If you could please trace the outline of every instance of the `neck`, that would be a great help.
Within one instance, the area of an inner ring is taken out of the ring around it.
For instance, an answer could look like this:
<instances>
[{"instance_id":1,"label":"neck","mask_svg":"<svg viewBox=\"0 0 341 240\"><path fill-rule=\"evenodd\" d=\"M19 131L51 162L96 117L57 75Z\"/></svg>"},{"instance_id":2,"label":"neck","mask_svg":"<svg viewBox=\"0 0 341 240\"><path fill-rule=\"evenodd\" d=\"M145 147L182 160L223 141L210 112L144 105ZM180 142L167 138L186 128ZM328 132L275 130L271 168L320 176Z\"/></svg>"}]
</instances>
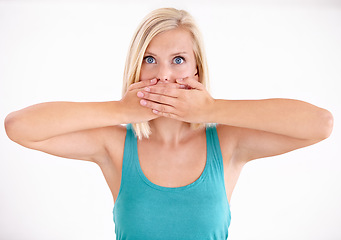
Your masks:
<instances>
[{"instance_id":1,"label":"neck","mask_svg":"<svg viewBox=\"0 0 341 240\"><path fill-rule=\"evenodd\" d=\"M163 117L162 117L149 121L152 133L150 137L162 143L168 144L171 145L176 145L182 141L190 131L190 124L188 123L172 119Z\"/></svg>"}]
</instances>

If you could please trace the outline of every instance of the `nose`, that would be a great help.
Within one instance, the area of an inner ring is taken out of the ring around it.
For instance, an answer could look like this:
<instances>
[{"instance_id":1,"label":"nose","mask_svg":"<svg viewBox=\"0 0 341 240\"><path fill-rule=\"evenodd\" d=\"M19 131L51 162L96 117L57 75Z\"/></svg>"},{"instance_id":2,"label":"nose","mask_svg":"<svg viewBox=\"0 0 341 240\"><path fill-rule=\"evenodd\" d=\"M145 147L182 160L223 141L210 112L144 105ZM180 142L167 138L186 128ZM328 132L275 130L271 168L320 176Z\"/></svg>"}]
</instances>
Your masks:
<instances>
[{"instance_id":1,"label":"nose","mask_svg":"<svg viewBox=\"0 0 341 240\"><path fill-rule=\"evenodd\" d=\"M160 81L167 82L173 81L172 76L172 72L169 65L168 67L166 64L162 64L162 66L160 63L159 67L157 77Z\"/></svg>"}]
</instances>

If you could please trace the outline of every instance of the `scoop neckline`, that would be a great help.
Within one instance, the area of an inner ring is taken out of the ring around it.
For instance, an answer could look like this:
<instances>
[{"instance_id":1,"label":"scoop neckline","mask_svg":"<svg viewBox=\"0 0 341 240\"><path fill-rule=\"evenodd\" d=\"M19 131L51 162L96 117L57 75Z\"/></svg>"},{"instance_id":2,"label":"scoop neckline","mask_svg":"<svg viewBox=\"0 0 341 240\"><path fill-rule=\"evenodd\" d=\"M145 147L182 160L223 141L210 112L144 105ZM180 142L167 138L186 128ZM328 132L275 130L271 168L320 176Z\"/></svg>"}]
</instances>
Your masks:
<instances>
[{"instance_id":1,"label":"scoop neckline","mask_svg":"<svg viewBox=\"0 0 341 240\"><path fill-rule=\"evenodd\" d=\"M156 184L150 181L145 175L141 167L138 153L137 142L137 138L135 138L135 142L136 146L135 150L136 152L135 157L136 155L136 166L139 174L142 180L148 185L153 188L158 190L171 192L172 191L174 192L187 190L194 187L202 182L205 178L206 177L209 165L209 157L208 159L210 148L209 150L208 143L208 137L207 128L205 129L206 139L206 160L204 169L198 179L197 179L193 182L184 186L178 187L167 187L159 185Z\"/></svg>"}]
</instances>

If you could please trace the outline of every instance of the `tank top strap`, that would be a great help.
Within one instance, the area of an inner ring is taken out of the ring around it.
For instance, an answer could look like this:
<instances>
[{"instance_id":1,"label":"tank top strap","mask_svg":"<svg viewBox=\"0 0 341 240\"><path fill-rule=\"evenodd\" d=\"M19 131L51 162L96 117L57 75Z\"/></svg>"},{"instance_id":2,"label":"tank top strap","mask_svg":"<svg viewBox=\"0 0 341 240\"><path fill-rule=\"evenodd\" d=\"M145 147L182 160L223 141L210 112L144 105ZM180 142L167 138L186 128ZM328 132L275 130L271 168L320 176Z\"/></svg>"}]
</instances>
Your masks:
<instances>
[{"instance_id":1,"label":"tank top strap","mask_svg":"<svg viewBox=\"0 0 341 240\"><path fill-rule=\"evenodd\" d=\"M133 128L131 124L127 124L126 127L127 130L126 135L124 149L124 158L123 165L124 163L124 162L128 162L130 164L134 164L132 160L136 157L137 144L137 140L134 129ZM123 171L130 169L128 168L123 168ZM127 163L125 167L129 167Z\"/></svg>"},{"instance_id":2,"label":"tank top strap","mask_svg":"<svg viewBox=\"0 0 341 240\"><path fill-rule=\"evenodd\" d=\"M210 159L212 166L216 171L217 176L220 176L222 181L224 181L224 170L222 154L220 144L216 127L216 125L206 126L207 149L207 159Z\"/></svg>"},{"instance_id":3,"label":"tank top strap","mask_svg":"<svg viewBox=\"0 0 341 240\"><path fill-rule=\"evenodd\" d=\"M138 180L139 179L136 165L136 161L138 161L137 150L137 138L135 134L135 132L131 124L127 124L126 127L126 134L124 148L123 160L122 164L121 181L119 192L116 201L116 203L119 199L123 190L124 189L128 189L133 186L135 185L137 179Z\"/></svg>"}]
</instances>

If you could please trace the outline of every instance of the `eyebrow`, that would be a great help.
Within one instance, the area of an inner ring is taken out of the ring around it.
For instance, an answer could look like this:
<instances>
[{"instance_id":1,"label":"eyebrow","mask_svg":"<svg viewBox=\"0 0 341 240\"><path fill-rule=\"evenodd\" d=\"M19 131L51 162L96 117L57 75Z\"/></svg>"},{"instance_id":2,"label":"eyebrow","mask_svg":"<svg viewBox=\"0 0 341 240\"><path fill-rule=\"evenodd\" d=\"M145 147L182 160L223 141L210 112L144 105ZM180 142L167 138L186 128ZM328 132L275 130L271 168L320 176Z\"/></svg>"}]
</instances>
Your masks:
<instances>
[{"instance_id":1,"label":"eyebrow","mask_svg":"<svg viewBox=\"0 0 341 240\"><path fill-rule=\"evenodd\" d=\"M172 56L181 55L185 54L188 55L188 53L184 51L182 52L178 52L170 55ZM149 55L156 56L158 55L151 52L145 52L145 55Z\"/></svg>"}]
</instances>

